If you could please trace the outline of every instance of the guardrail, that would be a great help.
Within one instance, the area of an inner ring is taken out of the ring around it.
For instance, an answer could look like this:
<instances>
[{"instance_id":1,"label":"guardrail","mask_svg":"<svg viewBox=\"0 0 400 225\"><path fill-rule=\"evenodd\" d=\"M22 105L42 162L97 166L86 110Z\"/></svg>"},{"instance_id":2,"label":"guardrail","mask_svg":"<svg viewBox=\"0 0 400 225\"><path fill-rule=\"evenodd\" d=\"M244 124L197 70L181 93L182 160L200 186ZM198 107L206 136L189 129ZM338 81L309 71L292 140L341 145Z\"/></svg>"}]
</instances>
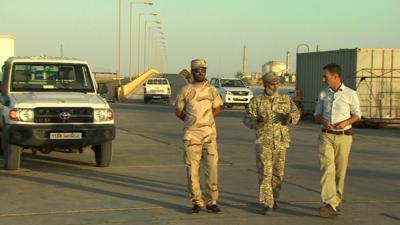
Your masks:
<instances>
[{"instance_id":1,"label":"guardrail","mask_svg":"<svg viewBox=\"0 0 400 225\"><path fill-rule=\"evenodd\" d=\"M130 82L125 85L123 85L120 87L118 87L117 94L117 99L125 98L127 96L133 92L139 87L148 79L153 76L159 74L159 73L160 72L155 69L149 69L149 70L135 78L134 80Z\"/></svg>"}]
</instances>

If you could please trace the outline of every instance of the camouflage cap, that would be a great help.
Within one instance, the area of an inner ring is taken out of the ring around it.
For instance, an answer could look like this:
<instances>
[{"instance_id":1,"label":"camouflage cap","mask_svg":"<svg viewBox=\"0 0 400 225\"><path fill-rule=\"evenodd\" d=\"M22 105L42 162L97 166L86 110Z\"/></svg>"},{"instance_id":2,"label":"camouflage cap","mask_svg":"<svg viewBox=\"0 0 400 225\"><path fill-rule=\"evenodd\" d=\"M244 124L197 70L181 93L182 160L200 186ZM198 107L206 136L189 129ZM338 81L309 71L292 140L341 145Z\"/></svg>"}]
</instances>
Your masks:
<instances>
[{"instance_id":1,"label":"camouflage cap","mask_svg":"<svg viewBox=\"0 0 400 225\"><path fill-rule=\"evenodd\" d=\"M279 77L276 73L272 72L271 72L264 74L262 77L263 84L264 83L278 83L280 81Z\"/></svg>"},{"instance_id":2,"label":"camouflage cap","mask_svg":"<svg viewBox=\"0 0 400 225\"><path fill-rule=\"evenodd\" d=\"M191 69L206 68L207 68L207 64L205 60L201 59L195 59L191 61Z\"/></svg>"}]
</instances>

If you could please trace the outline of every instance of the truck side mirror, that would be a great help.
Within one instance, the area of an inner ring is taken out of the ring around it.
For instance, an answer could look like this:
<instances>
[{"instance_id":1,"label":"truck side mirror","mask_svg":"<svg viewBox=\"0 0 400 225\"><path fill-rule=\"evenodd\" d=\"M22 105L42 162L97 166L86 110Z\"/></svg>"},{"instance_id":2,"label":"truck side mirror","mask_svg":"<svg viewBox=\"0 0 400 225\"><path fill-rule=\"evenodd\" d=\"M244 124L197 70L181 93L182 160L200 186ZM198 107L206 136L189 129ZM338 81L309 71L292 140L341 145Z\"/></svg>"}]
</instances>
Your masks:
<instances>
[{"instance_id":1,"label":"truck side mirror","mask_svg":"<svg viewBox=\"0 0 400 225\"><path fill-rule=\"evenodd\" d=\"M102 83L101 82L98 86L98 92L100 95L108 93L108 88L106 84Z\"/></svg>"},{"instance_id":2,"label":"truck side mirror","mask_svg":"<svg viewBox=\"0 0 400 225\"><path fill-rule=\"evenodd\" d=\"M9 106L10 102L10 100L8 96L5 96L1 95L0 98L0 103L5 106Z\"/></svg>"}]
</instances>

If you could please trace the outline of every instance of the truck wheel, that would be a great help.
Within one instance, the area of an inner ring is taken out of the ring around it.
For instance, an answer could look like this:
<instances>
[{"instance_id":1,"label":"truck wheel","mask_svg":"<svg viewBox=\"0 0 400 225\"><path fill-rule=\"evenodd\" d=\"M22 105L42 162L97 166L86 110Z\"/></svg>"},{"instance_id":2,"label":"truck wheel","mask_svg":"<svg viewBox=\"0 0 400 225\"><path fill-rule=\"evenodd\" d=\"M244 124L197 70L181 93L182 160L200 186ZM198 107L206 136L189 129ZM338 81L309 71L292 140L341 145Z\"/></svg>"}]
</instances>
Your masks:
<instances>
[{"instance_id":1,"label":"truck wheel","mask_svg":"<svg viewBox=\"0 0 400 225\"><path fill-rule=\"evenodd\" d=\"M113 150L112 141L109 141L99 145L93 146L93 150L95 154L96 165L99 167L106 167L110 166L111 161L112 157Z\"/></svg>"},{"instance_id":2,"label":"truck wheel","mask_svg":"<svg viewBox=\"0 0 400 225\"><path fill-rule=\"evenodd\" d=\"M9 170L17 170L20 168L20 164L22 151L22 147L21 147L17 145L8 144L5 140L3 140L2 145L3 152L4 156L3 155L4 161L4 169Z\"/></svg>"},{"instance_id":3,"label":"truck wheel","mask_svg":"<svg viewBox=\"0 0 400 225\"><path fill-rule=\"evenodd\" d=\"M150 99L146 98L145 97L144 102L146 104L150 102Z\"/></svg>"}]
</instances>

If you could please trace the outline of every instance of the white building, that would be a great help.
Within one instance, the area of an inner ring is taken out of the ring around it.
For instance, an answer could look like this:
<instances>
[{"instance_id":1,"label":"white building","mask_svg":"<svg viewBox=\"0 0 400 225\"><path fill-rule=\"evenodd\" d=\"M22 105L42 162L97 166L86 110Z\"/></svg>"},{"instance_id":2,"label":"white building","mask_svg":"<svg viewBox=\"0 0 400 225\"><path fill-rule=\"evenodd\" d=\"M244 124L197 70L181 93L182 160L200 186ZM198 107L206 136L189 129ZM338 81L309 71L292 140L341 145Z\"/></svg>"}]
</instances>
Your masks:
<instances>
[{"instance_id":1,"label":"white building","mask_svg":"<svg viewBox=\"0 0 400 225\"><path fill-rule=\"evenodd\" d=\"M13 56L15 55L14 44L14 36L10 35L0 35L0 68L8 58Z\"/></svg>"},{"instance_id":2,"label":"white building","mask_svg":"<svg viewBox=\"0 0 400 225\"><path fill-rule=\"evenodd\" d=\"M279 61L270 61L262 65L262 74L269 73L267 72L272 72L276 73L281 76L285 74L287 70L287 66L286 63Z\"/></svg>"}]
</instances>

